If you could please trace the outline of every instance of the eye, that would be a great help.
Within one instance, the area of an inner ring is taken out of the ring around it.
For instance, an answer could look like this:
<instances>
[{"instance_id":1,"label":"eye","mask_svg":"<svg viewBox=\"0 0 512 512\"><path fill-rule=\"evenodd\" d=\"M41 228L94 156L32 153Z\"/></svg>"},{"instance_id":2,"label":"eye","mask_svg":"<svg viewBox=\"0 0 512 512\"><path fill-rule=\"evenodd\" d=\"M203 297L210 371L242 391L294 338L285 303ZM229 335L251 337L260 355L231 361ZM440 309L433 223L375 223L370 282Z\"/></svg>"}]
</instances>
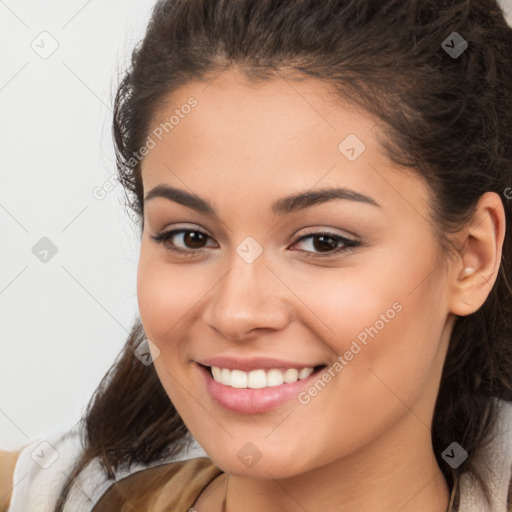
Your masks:
<instances>
[{"instance_id":1,"label":"eye","mask_svg":"<svg viewBox=\"0 0 512 512\"><path fill-rule=\"evenodd\" d=\"M151 238L157 242L162 244L169 250L183 255L190 256L204 251L204 243L212 237L199 230L187 229L183 228L160 233L156 235L151 235ZM176 245L177 240L186 247L180 247Z\"/></svg>"},{"instance_id":2,"label":"eye","mask_svg":"<svg viewBox=\"0 0 512 512\"><path fill-rule=\"evenodd\" d=\"M341 252L345 252L353 249L361 244L359 241L347 238L333 233L325 232L314 232L302 236L293 244L294 246L303 241L308 239L312 239L307 245L319 253L301 250L306 257L327 257L335 255Z\"/></svg>"}]
</instances>

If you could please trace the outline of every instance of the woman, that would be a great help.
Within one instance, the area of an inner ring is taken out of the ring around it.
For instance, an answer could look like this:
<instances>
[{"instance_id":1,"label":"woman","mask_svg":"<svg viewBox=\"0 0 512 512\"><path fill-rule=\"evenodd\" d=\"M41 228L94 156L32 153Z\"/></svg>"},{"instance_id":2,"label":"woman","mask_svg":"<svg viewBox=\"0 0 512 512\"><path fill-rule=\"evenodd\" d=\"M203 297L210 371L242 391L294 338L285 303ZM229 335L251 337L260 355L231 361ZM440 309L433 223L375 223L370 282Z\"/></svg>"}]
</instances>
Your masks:
<instances>
[{"instance_id":1,"label":"woman","mask_svg":"<svg viewBox=\"0 0 512 512\"><path fill-rule=\"evenodd\" d=\"M115 102L114 131L119 173L142 232L137 287L140 315L123 352L95 394L79 430L54 441L61 460L43 470L30 469L30 447L20 454L15 471L29 475L14 491L10 510L234 511L288 511L512 511L511 485L512 373L511 276L512 254L511 225L512 117L512 32L496 2L479 0L300 1L168 0L157 3L145 35L119 88Z\"/></svg>"}]
</instances>

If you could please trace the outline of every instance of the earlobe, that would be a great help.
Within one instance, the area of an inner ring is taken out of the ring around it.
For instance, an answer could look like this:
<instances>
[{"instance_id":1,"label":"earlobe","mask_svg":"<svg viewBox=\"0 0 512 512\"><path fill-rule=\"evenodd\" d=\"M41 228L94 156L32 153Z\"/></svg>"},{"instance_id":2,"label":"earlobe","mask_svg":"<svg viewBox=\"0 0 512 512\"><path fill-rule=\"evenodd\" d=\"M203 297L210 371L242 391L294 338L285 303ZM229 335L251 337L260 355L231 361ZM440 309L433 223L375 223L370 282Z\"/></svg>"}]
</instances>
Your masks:
<instances>
[{"instance_id":1,"label":"earlobe","mask_svg":"<svg viewBox=\"0 0 512 512\"><path fill-rule=\"evenodd\" d=\"M459 316L466 316L478 310L486 300L496 280L500 264L505 231L505 213L501 199L495 192L487 192L480 197L470 223L459 234L460 249L458 251L459 258L453 264L452 271L452 293L450 303L450 311Z\"/></svg>"}]
</instances>

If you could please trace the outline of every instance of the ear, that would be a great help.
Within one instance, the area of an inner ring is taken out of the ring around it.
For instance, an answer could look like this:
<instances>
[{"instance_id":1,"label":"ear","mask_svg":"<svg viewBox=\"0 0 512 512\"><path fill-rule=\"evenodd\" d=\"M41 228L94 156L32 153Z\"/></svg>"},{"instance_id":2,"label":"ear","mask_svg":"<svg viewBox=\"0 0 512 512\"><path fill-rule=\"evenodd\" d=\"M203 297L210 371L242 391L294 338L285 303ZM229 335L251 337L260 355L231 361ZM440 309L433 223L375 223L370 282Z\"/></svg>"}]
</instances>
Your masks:
<instances>
[{"instance_id":1,"label":"ear","mask_svg":"<svg viewBox=\"0 0 512 512\"><path fill-rule=\"evenodd\" d=\"M450 311L459 316L465 316L475 312L484 304L496 280L501 262L502 249L505 233L505 213L500 196L493 192L485 192L478 201L473 215L468 225L456 235L458 256L451 266L451 284Z\"/></svg>"}]
</instances>

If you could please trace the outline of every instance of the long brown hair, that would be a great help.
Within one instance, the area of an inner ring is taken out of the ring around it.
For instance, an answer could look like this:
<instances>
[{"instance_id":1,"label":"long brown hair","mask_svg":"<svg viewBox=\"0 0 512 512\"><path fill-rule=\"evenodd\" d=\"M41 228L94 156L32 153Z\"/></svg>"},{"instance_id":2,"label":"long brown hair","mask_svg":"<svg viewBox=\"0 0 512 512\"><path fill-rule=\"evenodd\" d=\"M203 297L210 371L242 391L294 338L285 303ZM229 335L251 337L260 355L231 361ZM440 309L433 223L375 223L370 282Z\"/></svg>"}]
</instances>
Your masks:
<instances>
[{"instance_id":1,"label":"long brown hair","mask_svg":"<svg viewBox=\"0 0 512 512\"><path fill-rule=\"evenodd\" d=\"M133 51L131 64L120 84L115 98L113 128L118 170L134 220L142 225L143 197L139 152L146 142L156 110L174 90L192 80L205 80L231 65L236 65L253 80L266 80L284 74L292 79L314 77L331 86L333 92L360 105L383 121L387 133L381 143L394 162L411 167L428 179L434 197L432 221L444 241L446 234L463 226L480 196L488 190L500 194L506 213L507 230L499 275L484 305L476 313L457 319L450 341L433 418L432 437L436 458L450 486L466 471L475 476L489 497L475 461L475 453L484 445L498 414L494 397L512 401L512 298L510 285L512 269L512 209L509 191L512 184L512 32L495 0L177 0L161 0L154 6L144 39ZM135 348L145 339L143 327L137 318L123 350L95 392L81 421L86 436L83 455L66 483L54 511L61 512L74 479L91 460L98 458L110 478L120 464L147 463L178 452L190 439L188 431L161 384L152 365L143 365L134 355ZM441 452L455 440L470 454L463 464L454 470L441 459ZM449 54L441 44L455 31L469 44L461 55Z\"/></svg>"}]
</instances>

